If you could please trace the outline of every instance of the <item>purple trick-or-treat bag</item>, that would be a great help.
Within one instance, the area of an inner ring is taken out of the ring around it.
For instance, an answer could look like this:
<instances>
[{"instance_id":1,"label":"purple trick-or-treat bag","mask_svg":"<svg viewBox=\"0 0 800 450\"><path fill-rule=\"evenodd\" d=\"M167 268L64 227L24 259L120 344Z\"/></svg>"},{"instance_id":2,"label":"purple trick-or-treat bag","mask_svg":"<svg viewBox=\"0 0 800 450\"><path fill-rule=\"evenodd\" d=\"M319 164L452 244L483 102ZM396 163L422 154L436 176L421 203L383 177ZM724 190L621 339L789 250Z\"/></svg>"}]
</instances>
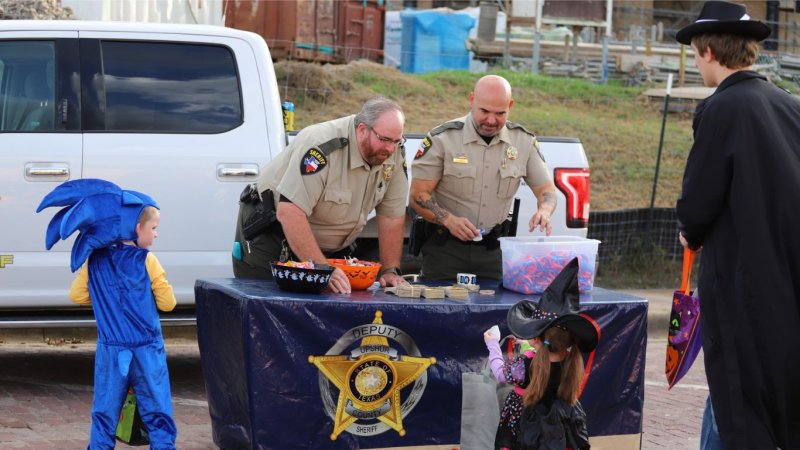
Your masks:
<instances>
[{"instance_id":1,"label":"purple trick-or-treat bag","mask_svg":"<svg viewBox=\"0 0 800 450\"><path fill-rule=\"evenodd\" d=\"M696 358L701 347L700 324L700 309L699 300L689 288L692 268L695 257L695 251L684 249L683 270L681 288L673 293L672 309L670 317L666 355L665 371L670 389L686 374Z\"/></svg>"}]
</instances>

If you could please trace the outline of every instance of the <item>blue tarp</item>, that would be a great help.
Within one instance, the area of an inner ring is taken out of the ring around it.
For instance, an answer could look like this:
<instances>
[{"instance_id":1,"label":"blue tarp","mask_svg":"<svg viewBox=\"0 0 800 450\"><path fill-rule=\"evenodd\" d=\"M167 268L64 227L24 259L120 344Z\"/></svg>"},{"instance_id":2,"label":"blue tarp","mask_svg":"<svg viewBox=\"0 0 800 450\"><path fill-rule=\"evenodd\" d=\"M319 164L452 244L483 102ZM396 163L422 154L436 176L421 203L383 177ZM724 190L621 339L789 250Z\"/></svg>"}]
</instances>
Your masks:
<instances>
[{"instance_id":1,"label":"blue tarp","mask_svg":"<svg viewBox=\"0 0 800 450\"><path fill-rule=\"evenodd\" d=\"M508 331L505 321L507 309L521 298L537 298L501 290L494 296L471 294L469 301L437 300L399 298L376 289L348 294L297 294L280 291L274 283L257 280L198 280L195 287L198 338L215 443L222 448L306 449L311 448L347 449L456 444L460 441L461 372L479 371L487 354L482 334L496 323L505 335ZM590 436L641 434L647 321L647 300L597 288L581 296L582 310L598 324L602 333L582 402L587 413ZM342 393L363 389L364 375L381 360L394 369L375 372L384 377L384 388L405 379L407 386L399 387L403 434L374 419L360 418L334 440L330 440L338 421L333 417ZM327 354L345 366L340 390L311 360ZM391 366L404 358L419 361L436 359L418 378L402 378L403 369ZM371 346L365 350L366 336Z\"/></svg>"},{"instance_id":2,"label":"blue tarp","mask_svg":"<svg viewBox=\"0 0 800 450\"><path fill-rule=\"evenodd\" d=\"M401 71L411 73L425 73L434 71L450 69L454 70L469 69L470 56L466 46L470 30L475 24L475 20L467 14L443 10L436 10L418 11L408 10L401 12L402 31L401 40Z\"/></svg>"}]
</instances>

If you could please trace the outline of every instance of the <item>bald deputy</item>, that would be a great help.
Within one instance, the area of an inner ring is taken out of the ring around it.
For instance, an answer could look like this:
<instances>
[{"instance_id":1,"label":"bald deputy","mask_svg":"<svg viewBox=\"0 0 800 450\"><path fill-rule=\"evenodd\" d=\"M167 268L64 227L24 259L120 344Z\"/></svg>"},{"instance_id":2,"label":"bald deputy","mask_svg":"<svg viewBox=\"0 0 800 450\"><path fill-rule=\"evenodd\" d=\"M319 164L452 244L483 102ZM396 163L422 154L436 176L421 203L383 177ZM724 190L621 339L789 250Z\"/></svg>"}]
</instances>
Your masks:
<instances>
[{"instance_id":1,"label":"bald deputy","mask_svg":"<svg viewBox=\"0 0 800 450\"><path fill-rule=\"evenodd\" d=\"M364 228L369 212L376 209L381 266L380 286L405 283L399 273L402 251L408 179L402 147L405 116L399 104L384 98L375 98L366 102L358 114L310 126L301 131L287 148L263 168L256 187L242 193L236 231L233 258L234 275L238 278L260 278L271 279L270 262L278 260L283 253L295 260L312 260L318 264L326 264L326 258L339 258L350 254L351 246ZM331 276L329 287L333 292L346 293L351 291L349 279L338 267Z\"/></svg>"},{"instance_id":2,"label":"bald deputy","mask_svg":"<svg viewBox=\"0 0 800 450\"><path fill-rule=\"evenodd\" d=\"M555 187L549 176L535 136L520 125L507 121L513 102L510 83L500 76L488 75L478 81L469 97L471 111L467 116L442 124L428 133L414 159L410 192L410 206L427 221L428 237L422 248L422 274L425 280L454 280L458 272L474 273L480 278L500 279L502 275L502 259L497 238L508 234L510 224L506 219L521 179L530 186L537 200L538 209L529 222L530 232L537 228L549 235L551 231L551 217L556 205Z\"/></svg>"}]
</instances>

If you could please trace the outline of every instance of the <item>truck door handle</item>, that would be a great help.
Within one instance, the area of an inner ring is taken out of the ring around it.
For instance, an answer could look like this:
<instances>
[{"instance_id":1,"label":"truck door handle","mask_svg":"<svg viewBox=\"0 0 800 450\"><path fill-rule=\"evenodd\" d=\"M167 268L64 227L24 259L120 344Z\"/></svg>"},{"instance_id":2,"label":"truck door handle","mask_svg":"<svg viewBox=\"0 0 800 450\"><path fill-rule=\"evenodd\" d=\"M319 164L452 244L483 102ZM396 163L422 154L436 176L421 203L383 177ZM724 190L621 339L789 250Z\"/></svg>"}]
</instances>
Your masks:
<instances>
[{"instance_id":1,"label":"truck door handle","mask_svg":"<svg viewBox=\"0 0 800 450\"><path fill-rule=\"evenodd\" d=\"M69 178L70 171L68 165L63 165L60 163L31 163L25 165L25 178L27 179L48 178L48 180L65 180Z\"/></svg>"},{"instance_id":2,"label":"truck door handle","mask_svg":"<svg viewBox=\"0 0 800 450\"><path fill-rule=\"evenodd\" d=\"M222 164L217 166L217 176L220 178L226 178L235 177L239 178L244 177L256 177L259 173L258 165L254 164Z\"/></svg>"}]
</instances>

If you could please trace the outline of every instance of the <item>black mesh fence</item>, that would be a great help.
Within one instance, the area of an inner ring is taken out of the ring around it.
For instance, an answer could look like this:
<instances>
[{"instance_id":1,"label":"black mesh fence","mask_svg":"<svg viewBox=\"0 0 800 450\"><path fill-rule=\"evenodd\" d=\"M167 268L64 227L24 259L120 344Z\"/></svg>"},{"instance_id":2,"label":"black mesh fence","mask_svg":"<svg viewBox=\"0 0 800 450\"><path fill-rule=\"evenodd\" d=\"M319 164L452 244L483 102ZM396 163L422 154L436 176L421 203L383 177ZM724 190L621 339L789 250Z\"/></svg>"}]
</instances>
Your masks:
<instances>
[{"instance_id":1,"label":"black mesh fence","mask_svg":"<svg viewBox=\"0 0 800 450\"><path fill-rule=\"evenodd\" d=\"M598 261L607 261L635 253L641 253L643 248L671 259L680 261L683 255L683 249L678 239L677 217L674 208L655 208L652 211L648 208L594 212L590 213L588 237L601 241L598 251Z\"/></svg>"}]
</instances>

